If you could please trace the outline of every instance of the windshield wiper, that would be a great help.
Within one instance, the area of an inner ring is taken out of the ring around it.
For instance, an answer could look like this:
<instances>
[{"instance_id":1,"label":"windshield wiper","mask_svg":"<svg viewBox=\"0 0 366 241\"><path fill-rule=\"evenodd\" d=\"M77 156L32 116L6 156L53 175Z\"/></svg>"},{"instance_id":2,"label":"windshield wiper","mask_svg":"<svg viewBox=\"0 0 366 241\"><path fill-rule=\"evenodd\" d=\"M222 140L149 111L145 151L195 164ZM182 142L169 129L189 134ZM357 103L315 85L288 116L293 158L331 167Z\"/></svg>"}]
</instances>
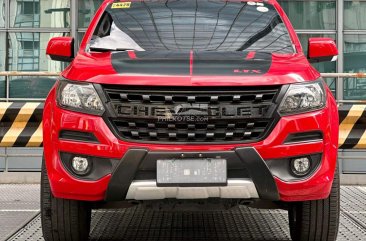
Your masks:
<instances>
[{"instance_id":1,"label":"windshield wiper","mask_svg":"<svg viewBox=\"0 0 366 241\"><path fill-rule=\"evenodd\" d=\"M89 50L91 51L100 52L104 52L119 51L138 51L135 49L119 48L112 49L110 48L104 48L94 47L90 47Z\"/></svg>"}]
</instances>

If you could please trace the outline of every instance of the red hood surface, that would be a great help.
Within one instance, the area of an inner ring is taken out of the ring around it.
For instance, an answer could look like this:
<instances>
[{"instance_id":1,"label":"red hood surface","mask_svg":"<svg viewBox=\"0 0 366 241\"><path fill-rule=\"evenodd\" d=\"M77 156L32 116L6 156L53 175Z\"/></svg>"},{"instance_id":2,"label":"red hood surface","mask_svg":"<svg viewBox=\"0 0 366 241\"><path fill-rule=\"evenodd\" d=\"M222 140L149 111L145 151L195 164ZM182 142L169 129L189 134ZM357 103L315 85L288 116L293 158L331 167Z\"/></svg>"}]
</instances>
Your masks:
<instances>
[{"instance_id":1,"label":"red hood surface","mask_svg":"<svg viewBox=\"0 0 366 241\"><path fill-rule=\"evenodd\" d=\"M274 54L250 52L228 53L202 53L192 51L191 53L178 54L176 53L146 53L142 52L94 53L79 54L70 65L62 74L64 78L77 81L85 81L103 84L139 85L152 86L244 86L273 85L294 83L315 80L321 76L309 63L303 54Z\"/></svg>"}]
</instances>

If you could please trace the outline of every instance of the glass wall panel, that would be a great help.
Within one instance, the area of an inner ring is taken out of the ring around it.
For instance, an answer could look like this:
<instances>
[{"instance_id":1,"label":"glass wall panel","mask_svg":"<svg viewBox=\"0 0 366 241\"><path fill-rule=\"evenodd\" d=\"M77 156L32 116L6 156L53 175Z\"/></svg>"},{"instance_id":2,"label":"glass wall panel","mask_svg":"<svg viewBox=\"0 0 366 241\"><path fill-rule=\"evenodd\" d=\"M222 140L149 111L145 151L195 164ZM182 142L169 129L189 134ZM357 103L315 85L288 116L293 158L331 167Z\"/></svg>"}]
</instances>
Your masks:
<instances>
[{"instance_id":1,"label":"glass wall panel","mask_svg":"<svg viewBox=\"0 0 366 241\"><path fill-rule=\"evenodd\" d=\"M4 71L5 69L5 64L6 44L6 33L4 32L0 32L0 71ZM5 77L1 77L0 75L0 98L4 98L6 93L5 92Z\"/></svg>"},{"instance_id":2,"label":"glass wall panel","mask_svg":"<svg viewBox=\"0 0 366 241\"><path fill-rule=\"evenodd\" d=\"M6 47L6 33L4 32L0 32L0 71L4 71L5 69L5 63Z\"/></svg>"},{"instance_id":3,"label":"glass wall panel","mask_svg":"<svg viewBox=\"0 0 366 241\"><path fill-rule=\"evenodd\" d=\"M344 3L344 29L349 30L366 30L366 2L365 0L361 1L357 0L358 1L352 1L346 0Z\"/></svg>"},{"instance_id":4,"label":"glass wall panel","mask_svg":"<svg viewBox=\"0 0 366 241\"><path fill-rule=\"evenodd\" d=\"M366 72L366 35L347 35L347 33L344 37L344 72L356 73L359 72ZM366 79L346 78L344 81L344 99L361 100L366 100Z\"/></svg>"},{"instance_id":5,"label":"glass wall panel","mask_svg":"<svg viewBox=\"0 0 366 241\"><path fill-rule=\"evenodd\" d=\"M0 98L5 98L6 96L6 90L5 77L1 76L0 77Z\"/></svg>"},{"instance_id":6,"label":"glass wall panel","mask_svg":"<svg viewBox=\"0 0 366 241\"><path fill-rule=\"evenodd\" d=\"M53 37L65 36L70 35L65 33L44 33L18 32L16 33L9 33L8 42L9 46L8 53L8 70L13 71L52 71L50 72L61 71L65 67L65 63L50 60L46 55L46 49L49 39Z\"/></svg>"},{"instance_id":7,"label":"glass wall panel","mask_svg":"<svg viewBox=\"0 0 366 241\"><path fill-rule=\"evenodd\" d=\"M10 0L10 26L17 28L26 28L53 27L66 28L70 26L70 0Z\"/></svg>"},{"instance_id":8,"label":"glass wall panel","mask_svg":"<svg viewBox=\"0 0 366 241\"><path fill-rule=\"evenodd\" d=\"M13 71L43 71L58 72L66 67L67 63L64 63L50 60L45 54L48 41L50 38L60 36L65 36L69 34L57 33L37 33L23 32L21 33L9 33L8 44L9 44L8 55L8 70ZM55 81L53 78L45 77L12 77L10 80L10 98L45 98L50 89L53 85Z\"/></svg>"},{"instance_id":9,"label":"glass wall panel","mask_svg":"<svg viewBox=\"0 0 366 241\"><path fill-rule=\"evenodd\" d=\"M9 44L8 55L8 69L11 71L38 71L40 68L40 62L39 64L40 56L40 33L28 33L21 32L17 33L9 33L8 44Z\"/></svg>"},{"instance_id":10,"label":"glass wall panel","mask_svg":"<svg viewBox=\"0 0 366 241\"><path fill-rule=\"evenodd\" d=\"M80 46L82 40L85 34L85 32L78 32L78 45Z\"/></svg>"},{"instance_id":11,"label":"glass wall panel","mask_svg":"<svg viewBox=\"0 0 366 241\"><path fill-rule=\"evenodd\" d=\"M305 53L307 56L308 50L308 39L312 37L328 37L333 39L337 38L335 34L300 34L298 35ZM336 71L336 62L322 62L320 63L314 63L313 66L321 73L335 73ZM334 78L327 78L325 80L328 85L332 91L333 95L336 96L336 79Z\"/></svg>"},{"instance_id":12,"label":"glass wall panel","mask_svg":"<svg viewBox=\"0 0 366 241\"><path fill-rule=\"evenodd\" d=\"M5 0L0 0L0 28L4 28L5 26Z\"/></svg>"},{"instance_id":13,"label":"glass wall panel","mask_svg":"<svg viewBox=\"0 0 366 241\"><path fill-rule=\"evenodd\" d=\"M104 0L78 0L79 8L79 28L87 28L95 13L96 12L103 1Z\"/></svg>"},{"instance_id":14,"label":"glass wall panel","mask_svg":"<svg viewBox=\"0 0 366 241\"><path fill-rule=\"evenodd\" d=\"M303 1L293 0L280 0L279 2L289 17L295 29L336 29L336 1L326 1L322 0L314 1L307 0Z\"/></svg>"}]
</instances>

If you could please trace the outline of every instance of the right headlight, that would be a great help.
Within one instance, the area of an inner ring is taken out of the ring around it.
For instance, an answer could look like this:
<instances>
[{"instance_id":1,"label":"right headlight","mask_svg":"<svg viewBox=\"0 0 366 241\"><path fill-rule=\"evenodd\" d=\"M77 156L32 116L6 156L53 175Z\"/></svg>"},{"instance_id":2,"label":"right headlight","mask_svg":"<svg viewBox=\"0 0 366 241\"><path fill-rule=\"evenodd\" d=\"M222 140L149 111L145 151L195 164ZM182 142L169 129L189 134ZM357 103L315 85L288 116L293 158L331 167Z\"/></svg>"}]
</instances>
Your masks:
<instances>
[{"instance_id":1,"label":"right headlight","mask_svg":"<svg viewBox=\"0 0 366 241\"><path fill-rule=\"evenodd\" d=\"M326 103L326 95L323 84L323 80L302 84L291 84L280 105L279 110L280 115L289 115L303 113L312 111L320 109L324 107Z\"/></svg>"},{"instance_id":2,"label":"right headlight","mask_svg":"<svg viewBox=\"0 0 366 241\"><path fill-rule=\"evenodd\" d=\"M60 106L66 109L79 112L96 115L102 115L105 109L100 98L93 85L89 83L76 83L78 82L73 83L61 80L58 87L57 92L57 101Z\"/></svg>"}]
</instances>

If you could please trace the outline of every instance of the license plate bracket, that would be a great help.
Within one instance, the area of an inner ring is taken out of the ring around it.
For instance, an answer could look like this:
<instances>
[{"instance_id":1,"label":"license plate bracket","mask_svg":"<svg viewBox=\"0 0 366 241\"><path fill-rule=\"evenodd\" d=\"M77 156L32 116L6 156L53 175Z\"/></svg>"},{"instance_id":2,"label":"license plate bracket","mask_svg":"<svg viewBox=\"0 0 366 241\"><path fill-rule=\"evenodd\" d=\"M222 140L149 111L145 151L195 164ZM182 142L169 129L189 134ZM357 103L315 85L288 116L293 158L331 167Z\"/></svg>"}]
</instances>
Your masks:
<instances>
[{"instance_id":1,"label":"license plate bracket","mask_svg":"<svg viewBox=\"0 0 366 241\"><path fill-rule=\"evenodd\" d=\"M184 187L205 186L227 186L227 161L224 159L220 159L202 158L200 159L179 159L157 160L157 186L180 186Z\"/></svg>"}]
</instances>

